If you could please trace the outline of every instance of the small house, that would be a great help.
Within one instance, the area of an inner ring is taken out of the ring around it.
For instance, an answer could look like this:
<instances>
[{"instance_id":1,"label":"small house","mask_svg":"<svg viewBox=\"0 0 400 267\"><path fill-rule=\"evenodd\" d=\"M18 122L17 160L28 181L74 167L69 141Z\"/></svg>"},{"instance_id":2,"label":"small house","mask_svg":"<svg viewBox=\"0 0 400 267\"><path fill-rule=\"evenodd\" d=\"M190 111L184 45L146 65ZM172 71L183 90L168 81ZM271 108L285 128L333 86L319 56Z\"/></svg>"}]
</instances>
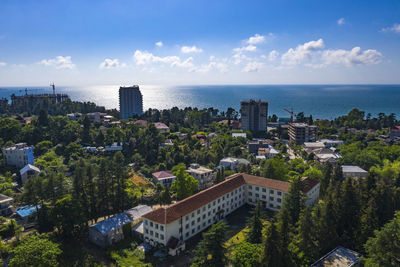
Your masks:
<instances>
[{"instance_id":1,"label":"small house","mask_svg":"<svg viewBox=\"0 0 400 267\"><path fill-rule=\"evenodd\" d=\"M33 177L34 177L40 173L40 169L34 165L28 164L20 170L21 180L23 186L27 180Z\"/></svg>"}]
</instances>

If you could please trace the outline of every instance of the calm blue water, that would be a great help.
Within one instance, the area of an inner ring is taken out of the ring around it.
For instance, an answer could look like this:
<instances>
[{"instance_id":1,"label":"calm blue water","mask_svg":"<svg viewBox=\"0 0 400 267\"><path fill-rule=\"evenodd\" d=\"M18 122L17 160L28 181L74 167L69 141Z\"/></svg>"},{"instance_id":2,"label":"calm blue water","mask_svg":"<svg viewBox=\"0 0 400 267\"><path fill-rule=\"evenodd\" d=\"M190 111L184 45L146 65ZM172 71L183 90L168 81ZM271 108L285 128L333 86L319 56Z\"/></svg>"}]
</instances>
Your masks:
<instances>
[{"instance_id":1,"label":"calm blue water","mask_svg":"<svg viewBox=\"0 0 400 267\"><path fill-rule=\"evenodd\" d=\"M241 100L252 99L269 101L269 114L276 114L281 117L290 117L282 108L293 109L294 113L303 111L307 115L312 114L314 118L322 118L331 119L347 113L353 108L358 108L374 115L380 112L388 113L395 113L400 119L400 85L254 85L182 86L170 87L144 85L140 86L143 96L144 109L152 108L163 109L176 106L182 108L189 106L201 108L212 107L225 110L230 106L239 111ZM109 108L118 108L118 93L119 85L103 85L99 86L75 87L56 87L57 92L68 93L73 100L86 101L91 101ZM0 91L0 97L8 97L13 93L23 96L25 87L2 87ZM27 87L33 90L28 93L51 93L50 87Z\"/></svg>"}]
</instances>

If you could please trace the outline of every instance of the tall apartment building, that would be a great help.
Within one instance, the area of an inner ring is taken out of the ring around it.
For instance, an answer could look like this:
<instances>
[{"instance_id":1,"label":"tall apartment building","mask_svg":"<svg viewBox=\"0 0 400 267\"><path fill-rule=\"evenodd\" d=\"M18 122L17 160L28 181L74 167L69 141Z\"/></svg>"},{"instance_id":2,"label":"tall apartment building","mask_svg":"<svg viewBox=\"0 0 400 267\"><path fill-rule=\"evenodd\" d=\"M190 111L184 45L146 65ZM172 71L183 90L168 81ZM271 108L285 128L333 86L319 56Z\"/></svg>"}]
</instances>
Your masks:
<instances>
[{"instance_id":1,"label":"tall apartment building","mask_svg":"<svg viewBox=\"0 0 400 267\"><path fill-rule=\"evenodd\" d=\"M264 132L267 130L268 108L268 102L260 101L250 100L248 101L242 101L240 110L241 114L241 118L242 130L246 131L259 132Z\"/></svg>"},{"instance_id":2,"label":"tall apartment building","mask_svg":"<svg viewBox=\"0 0 400 267\"><path fill-rule=\"evenodd\" d=\"M213 176L214 174L212 170L199 165L200 164L194 163L190 165L191 166L187 169L187 173L194 177L198 182L198 190L202 190L211 186L212 184Z\"/></svg>"},{"instance_id":3,"label":"tall apartment building","mask_svg":"<svg viewBox=\"0 0 400 267\"><path fill-rule=\"evenodd\" d=\"M318 127L314 125L309 125L305 123L289 123L288 133L291 141L295 141L296 145L301 145L305 143L303 142L316 142L318 137Z\"/></svg>"},{"instance_id":4,"label":"tall apartment building","mask_svg":"<svg viewBox=\"0 0 400 267\"><path fill-rule=\"evenodd\" d=\"M134 85L136 86L126 87L120 87L119 92L119 99L120 109L121 119L128 119L134 116L135 115L142 115L143 111L143 102L142 95L141 93L138 85Z\"/></svg>"},{"instance_id":5,"label":"tall apartment building","mask_svg":"<svg viewBox=\"0 0 400 267\"><path fill-rule=\"evenodd\" d=\"M17 166L15 167L21 168L28 164L33 164L34 162L33 146L29 146L28 147L26 143L19 143L15 145L10 147L3 148L2 150L5 164L8 165Z\"/></svg>"},{"instance_id":6,"label":"tall apartment building","mask_svg":"<svg viewBox=\"0 0 400 267\"><path fill-rule=\"evenodd\" d=\"M226 216L245 204L256 205L260 200L264 209L265 208L277 211L281 208L285 197L290 187L290 183L246 174L239 173L231 176L222 182L183 200L169 206L159 208L143 216L144 240L152 246L156 246L161 245L167 247L170 255L176 255L185 249L185 241L204 230L212 224L222 219ZM319 182L308 177L305 182L306 186L304 191L308 205L316 202L319 195Z\"/></svg>"}]
</instances>

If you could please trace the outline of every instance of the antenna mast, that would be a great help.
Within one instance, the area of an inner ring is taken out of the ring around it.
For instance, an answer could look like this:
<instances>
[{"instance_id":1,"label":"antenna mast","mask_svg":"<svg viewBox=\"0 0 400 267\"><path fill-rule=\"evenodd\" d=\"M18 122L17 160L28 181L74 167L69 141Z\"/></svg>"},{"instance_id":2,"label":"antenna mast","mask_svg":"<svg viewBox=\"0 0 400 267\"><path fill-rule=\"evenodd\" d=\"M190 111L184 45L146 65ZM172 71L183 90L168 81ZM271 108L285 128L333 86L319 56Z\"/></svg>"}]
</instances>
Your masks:
<instances>
[{"instance_id":1,"label":"antenna mast","mask_svg":"<svg viewBox=\"0 0 400 267\"><path fill-rule=\"evenodd\" d=\"M53 91L53 95L55 95L55 84L53 83L49 85L51 86Z\"/></svg>"}]
</instances>

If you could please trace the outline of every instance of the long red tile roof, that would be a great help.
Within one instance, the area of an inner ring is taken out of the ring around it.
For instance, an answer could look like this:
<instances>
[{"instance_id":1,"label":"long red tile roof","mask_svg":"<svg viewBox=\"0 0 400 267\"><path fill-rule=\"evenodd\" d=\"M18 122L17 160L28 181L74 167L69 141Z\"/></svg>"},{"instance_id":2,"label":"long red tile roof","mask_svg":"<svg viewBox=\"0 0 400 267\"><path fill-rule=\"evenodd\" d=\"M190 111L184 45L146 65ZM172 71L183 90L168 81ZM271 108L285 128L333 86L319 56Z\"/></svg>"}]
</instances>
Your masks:
<instances>
[{"instance_id":1,"label":"long red tile roof","mask_svg":"<svg viewBox=\"0 0 400 267\"><path fill-rule=\"evenodd\" d=\"M168 224L196 210L241 186L245 184L251 184L278 190L285 192L289 191L290 183L282 181L261 177L239 173L240 174L235 174L229 177L224 181L178 202L167 207L162 207L143 216L144 218L163 224Z\"/></svg>"}]
</instances>

